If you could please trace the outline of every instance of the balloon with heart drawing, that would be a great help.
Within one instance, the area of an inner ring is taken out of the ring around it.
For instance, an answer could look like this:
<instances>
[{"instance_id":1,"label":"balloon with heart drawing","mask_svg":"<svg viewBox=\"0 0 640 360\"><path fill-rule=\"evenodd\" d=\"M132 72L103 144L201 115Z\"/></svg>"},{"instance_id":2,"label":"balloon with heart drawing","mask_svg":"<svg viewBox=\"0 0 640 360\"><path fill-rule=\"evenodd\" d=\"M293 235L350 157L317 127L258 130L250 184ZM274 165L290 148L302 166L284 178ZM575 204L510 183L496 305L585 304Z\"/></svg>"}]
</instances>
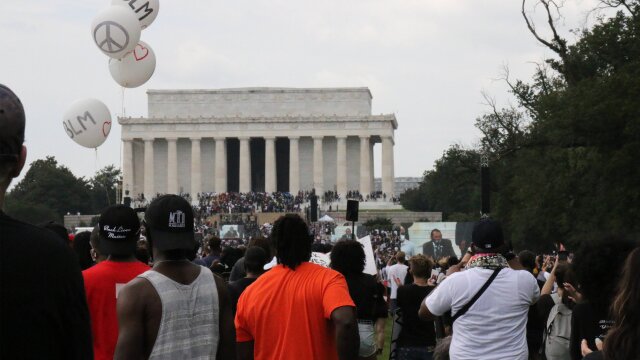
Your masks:
<instances>
[{"instance_id":1,"label":"balloon with heart drawing","mask_svg":"<svg viewBox=\"0 0 640 360\"><path fill-rule=\"evenodd\" d=\"M68 136L74 141L80 145L89 148L97 148L105 142L111 130L112 120L110 111L105 104L100 101L95 99L88 98L79 100L73 103L64 114L63 121L63 127Z\"/></svg>"},{"instance_id":2,"label":"balloon with heart drawing","mask_svg":"<svg viewBox=\"0 0 640 360\"><path fill-rule=\"evenodd\" d=\"M144 84L150 79L154 72L156 67L156 59L155 54L152 49L147 43L140 41L134 50L121 59L110 59L109 64L109 68L112 78L120 85L127 88L133 88L138 87Z\"/></svg>"}]
</instances>

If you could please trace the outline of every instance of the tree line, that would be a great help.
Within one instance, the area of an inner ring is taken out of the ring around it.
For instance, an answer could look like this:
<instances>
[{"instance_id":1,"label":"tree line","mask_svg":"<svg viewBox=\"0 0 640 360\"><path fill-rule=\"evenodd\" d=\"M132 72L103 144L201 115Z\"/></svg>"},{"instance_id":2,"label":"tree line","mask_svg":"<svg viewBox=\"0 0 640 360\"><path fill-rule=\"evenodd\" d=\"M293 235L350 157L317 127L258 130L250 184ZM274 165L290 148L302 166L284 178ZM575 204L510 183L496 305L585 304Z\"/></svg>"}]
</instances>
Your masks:
<instances>
[{"instance_id":1,"label":"tree line","mask_svg":"<svg viewBox=\"0 0 640 360\"><path fill-rule=\"evenodd\" d=\"M111 165L99 170L92 178L76 177L67 167L60 165L54 157L45 157L47 158L34 161L31 165L25 176L6 196L5 212L13 217L23 221L35 224L51 221L62 223L64 214L99 214L105 208L116 203L116 189L121 176L120 170Z\"/></svg>"},{"instance_id":2,"label":"tree line","mask_svg":"<svg viewBox=\"0 0 640 360\"><path fill-rule=\"evenodd\" d=\"M491 171L492 217L502 221L508 236L516 247L547 251L558 241L573 244L599 237L606 233L619 233L638 237L640 229L640 100L640 1L607 0L601 2L600 7L616 8L615 15L608 17L600 16L591 28L575 31L576 41L571 44L558 33L556 26L559 10L553 1L541 0L535 1L546 13L549 38L545 38L536 27L525 7L530 4L522 0L522 14L525 24L535 39L553 52L554 56L537 65L533 78L526 80L512 80L506 68L504 79L516 101L514 106L500 108L486 95L489 111L475 120L475 125L482 133L479 145L471 148L453 145L436 162L433 170L426 171L419 187L404 194L400 200L408 210L443 211L446 221L478 220L480 207L480 157L487 155Z\"/></svg>"}]
</instances>

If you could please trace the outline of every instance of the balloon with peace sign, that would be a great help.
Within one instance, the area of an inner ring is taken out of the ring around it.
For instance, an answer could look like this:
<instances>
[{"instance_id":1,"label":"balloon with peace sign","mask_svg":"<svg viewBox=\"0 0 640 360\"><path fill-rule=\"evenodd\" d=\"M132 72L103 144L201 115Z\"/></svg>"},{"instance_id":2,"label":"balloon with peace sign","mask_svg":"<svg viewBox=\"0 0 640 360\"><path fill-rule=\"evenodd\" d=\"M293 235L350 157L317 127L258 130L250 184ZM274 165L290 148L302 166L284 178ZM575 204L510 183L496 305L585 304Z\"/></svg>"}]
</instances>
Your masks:
<instances>
[{"instance_id":1,"label":"balloon with peace sign","mask_svg":"<svg viewBox=\"0 0 640 360\"><path fill-rule=\"evenodd\" d=\"M104 54L115 59L120 59L135 48L140 39L141 33L141 29L139 21L135 14L126 8L121 6L113 6L99 13L92 23L92 35L95 43Z\"/></svg>"}]
</instances>

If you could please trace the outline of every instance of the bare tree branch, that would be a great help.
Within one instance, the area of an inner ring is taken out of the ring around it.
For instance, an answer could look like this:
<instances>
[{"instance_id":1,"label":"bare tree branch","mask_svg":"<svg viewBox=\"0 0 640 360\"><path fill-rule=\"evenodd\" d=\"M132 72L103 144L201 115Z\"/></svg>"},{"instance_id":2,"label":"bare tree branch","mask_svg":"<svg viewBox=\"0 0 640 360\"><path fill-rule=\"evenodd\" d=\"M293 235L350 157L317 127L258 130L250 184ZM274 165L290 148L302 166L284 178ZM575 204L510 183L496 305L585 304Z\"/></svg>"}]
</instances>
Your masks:
<instances>
[{"instance_id":1,"label":"bare tree branch","mask_svg":"<svg viewBox=\"0 0 640 360\"><path fill-rule=\"evenodd\" d=\"M520 95L515 85L511 82L510 77L509 67L505 65L503 68L503 78L502 78L511 90L514 95L519 99L521 104L535 117L537 117L538 113L533 103L528 99Z\"/></svg>"},{"instance_id":2,"label":"bare tree branch","mask_svg":"<svg viewBox=\"0 0 640 360\"><path fill-rule=\"evenodd\" d=\"M559 7L554 0L539 0L545 8L547 15L547 20L550 28L553 34L553 38L555 42L559 48L562 54L566 54L567 50L566 45L566 41L560 37L556 29L553 17L552 18L551 12L550 5L553 5L558 11Z\"/></svg>"},{"instance_id":3,"label":"bare tree branch","mask_svg":"<svg viewBox=\"0 0 640 360\"><path fill-rule=\"evenodd\" d=\"M527 26L529 30L538 41L553 51L562 56L565 54L561 48L551 42L547 41L539 35L532 20L530 20L525 10L526 0L522 0L522 5L521 12L525 20ZM549 11L550 11L548 3L544 0L540 0L543 4L548 14L548 20L552 27L552 31L554 32L554 40L558 35L553 24L553 20Z\"/></svg>"},{"instance_id":4,"label":"bare tree branch","mask_svg":"<svg viewBox=\"0 0 640 360\"><path fill-rule=\"evenodd\" d=\"M635 20L636 16L636 11L634 11L632 7L629 3L628 0L600 0L600 3L605 5L604 9L605 8L615 8L622 7L626 9Z\"/></svg>"}]
</instances>

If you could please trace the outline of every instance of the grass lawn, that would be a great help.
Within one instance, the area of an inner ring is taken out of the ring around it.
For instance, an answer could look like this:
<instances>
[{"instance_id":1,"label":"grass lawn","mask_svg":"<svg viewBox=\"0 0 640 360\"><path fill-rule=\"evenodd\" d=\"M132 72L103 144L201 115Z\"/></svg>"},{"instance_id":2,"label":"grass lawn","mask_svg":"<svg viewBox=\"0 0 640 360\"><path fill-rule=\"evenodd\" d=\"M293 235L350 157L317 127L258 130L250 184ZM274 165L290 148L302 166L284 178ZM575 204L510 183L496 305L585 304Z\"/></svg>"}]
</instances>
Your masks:
<instances>
[{"instance_id":1,"label":"grass lawn","mask_svg":"<svg viewBox=\"0 0 640 360\"><path fill-rule=\"evenodd\" d=\"M390 347L391 339L391 335L393 320L393 318L389 317L388 316L385 326L385 341L383 350L382 355L377 359L382 360L388 360L389 358Z\"/></svg>"}]
</instances>

